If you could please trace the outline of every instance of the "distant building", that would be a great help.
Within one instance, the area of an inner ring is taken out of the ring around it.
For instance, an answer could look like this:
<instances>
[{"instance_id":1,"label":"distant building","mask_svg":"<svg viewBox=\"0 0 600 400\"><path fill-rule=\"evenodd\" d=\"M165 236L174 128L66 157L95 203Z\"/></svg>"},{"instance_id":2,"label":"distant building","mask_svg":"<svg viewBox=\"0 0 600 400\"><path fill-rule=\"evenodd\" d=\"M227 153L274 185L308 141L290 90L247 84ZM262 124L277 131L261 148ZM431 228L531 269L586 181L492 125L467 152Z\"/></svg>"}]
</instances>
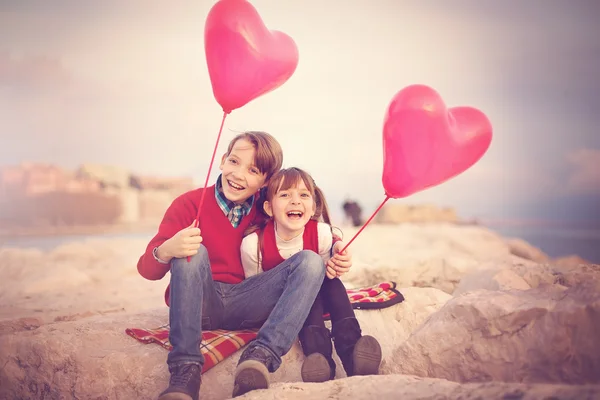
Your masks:
<instances>
[{"instance_id":1,"label":"distant building","mask_svg":"<svg viewBox=\"0 0 600 400\"><path fill-rule=\"evenodd\" d=\"M100 190L100 186L98 182L92 179L85 179L77 178L74 174L54 165L37 163L23 163L17 166L13 166L5 167L0 169L0 199L7 199L23 197L46 193L59 191L76 193L83 192L96 192Z\"/></svg>"},{"instance_id":2,"label":"distant building","mask_svg":"<svg viewBox=\"0 0 600 400\"><path fill-rule=\"evenodd\" d=\"M64 199L86 198L74 194L88 194L101 202L106 199L107 204L113 204L116 198L119 206L120 214L116 222L125 223L160 220L175 197L194 188L193 180L189 178L170 178L133 175L124 168L113 166L93 164L84 164L75 171L67 171L55 165L36 163L24 163L20 165L0 168L0 202L5 212L0 213L0 217L16 219L18 214L11 211L22 210L21 215L28 216L32 211L23 212L27 204L35 204L27 199L41 200L40 196L59 194ZM44 208L45 215L54 212Z\"/></svg>"},{"instance_id":3,"label":"distant building","mask_svg":"<svg viewBox=\"0 0 600 400\"><path fill-rule=\"evenodd\" d=\"M102 187L107 188L112 188L123 189L129 187L130 181L130 173L126 169L115 166L92 164L82 164L76 172L76 176L81 179L91 179L99 182Z\"/></svg>"}]
</instances>

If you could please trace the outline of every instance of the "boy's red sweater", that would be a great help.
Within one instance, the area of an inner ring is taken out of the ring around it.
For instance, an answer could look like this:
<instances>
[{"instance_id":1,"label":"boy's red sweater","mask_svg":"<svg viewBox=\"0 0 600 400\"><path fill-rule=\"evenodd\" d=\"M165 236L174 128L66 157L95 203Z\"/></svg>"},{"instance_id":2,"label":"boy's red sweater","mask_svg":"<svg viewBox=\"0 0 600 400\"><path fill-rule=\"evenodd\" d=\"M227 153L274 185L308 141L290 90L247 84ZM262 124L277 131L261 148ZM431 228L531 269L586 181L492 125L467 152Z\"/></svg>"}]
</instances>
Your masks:
<instances>
[{"instance_id":1,"label":"boy's red sweater","mask_svg":"<svg viewBox=\"0 0 600 400\"><path fill-rule=\"evenodd\" d=\"M215 185L206 188L207 192L202 207L199 226L203 240L202 244L207 248L214 280L226 283L240 283L244 278L244 271L241 263L240 248L244 232L256 218L256 201L249 214L244 217L238 227L234 228L217 203L215 197ZM175 199L167 210L159 227L158 232L149 243L144 254L140 258L137 265L138 272L145 278L151 280L158 280L163 278L170 269L170 264L162 264L155 260L152 253L154 248L159 246L178 232L191 225L195 218L203 189L197 189L188 192ZM169 306L169 286L165 293L165 301Z\"/></svg>"}]
</instances>

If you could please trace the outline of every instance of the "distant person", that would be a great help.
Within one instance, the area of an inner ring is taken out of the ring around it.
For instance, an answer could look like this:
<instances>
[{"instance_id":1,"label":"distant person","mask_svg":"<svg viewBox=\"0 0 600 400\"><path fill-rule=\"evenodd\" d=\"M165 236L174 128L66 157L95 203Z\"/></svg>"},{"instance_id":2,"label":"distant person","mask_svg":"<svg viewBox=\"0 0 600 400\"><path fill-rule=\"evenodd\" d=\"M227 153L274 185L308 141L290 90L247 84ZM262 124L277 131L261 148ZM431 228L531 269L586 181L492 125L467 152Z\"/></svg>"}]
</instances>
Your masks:
<instances>
[{"instance_id":1,"label":"distant person","mask_svg":"<svg viewBox=\"0 0 600 400\"><path fill-rule=\"evenodd\" d=\"M278 265L297 254L310 251L320 255L327 267L326 277L299 334L302 349L306 357L301 370L303 382L323 382L335 378L336 365L332 357L332 339L347 376L378 374L382 353L378 342L373 336L363 336L344 285L339 278L344 272L336 272L330 258L334 251L334 242L327 204L322 192L308 173L298 168L282 169L272 177L267 187L262 208L268 217L260 225L249 227L247 236L242 240L241 253L242 263L248 284L258 277L268 274ZM332 333L326 328L323 315L327 312L331 315ZM262 373L268 374L265 368Z\"/></svg>"},{"instance_id":2,"label":"distant person","mask_svg":"<svg viewBox=\"0 0 600 400\"><path fill-rule=\"evenodd\" d=\"M358 203L352 200L346 200L343 204L343 209L345 213L347 219L350 219L352 225L356 227L361 226L363 222L361 214L362 214L362 210Z\"/></svg>"}]
</instances>

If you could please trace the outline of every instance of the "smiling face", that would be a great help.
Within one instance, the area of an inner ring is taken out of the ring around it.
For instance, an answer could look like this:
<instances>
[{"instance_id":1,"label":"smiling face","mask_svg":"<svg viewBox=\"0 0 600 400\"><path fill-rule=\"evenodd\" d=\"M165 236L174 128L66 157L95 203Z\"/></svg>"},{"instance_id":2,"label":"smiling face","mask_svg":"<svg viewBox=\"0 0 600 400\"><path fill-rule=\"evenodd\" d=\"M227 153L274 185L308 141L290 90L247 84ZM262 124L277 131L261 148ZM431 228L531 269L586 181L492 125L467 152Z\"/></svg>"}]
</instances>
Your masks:
<instances>
[{"instance_id":1,"label":"smiling face","mask_svg":"<svg viewBox=\"0 0 600 400\"><path fill-rule=\"evenodd\" d=\"M316 206L313 193L307 187L303 179L299 178L295 184L287 185L284 178L281 182L277 191L270 201L265 201L264 206L265 211L269 216L273 217L277 228L277 233L282 239L287 240L297 236L303 232L304 227L315 214Z\"/></svg>"},{"instance_id":2,"label":"smiling face","mask_svg":"<svg viewBox=\"0 0 600 400\"><path fill-rule=\"evenodd\" d=\"M259 170L255 163L256 150L253 144L248 140L241 138L235 142L229 154L223 156L220 168L222 172L221 181L225 197L235 203L242 203L255 194L265 183L266 175Z\"/></svg>"}]
</instances>

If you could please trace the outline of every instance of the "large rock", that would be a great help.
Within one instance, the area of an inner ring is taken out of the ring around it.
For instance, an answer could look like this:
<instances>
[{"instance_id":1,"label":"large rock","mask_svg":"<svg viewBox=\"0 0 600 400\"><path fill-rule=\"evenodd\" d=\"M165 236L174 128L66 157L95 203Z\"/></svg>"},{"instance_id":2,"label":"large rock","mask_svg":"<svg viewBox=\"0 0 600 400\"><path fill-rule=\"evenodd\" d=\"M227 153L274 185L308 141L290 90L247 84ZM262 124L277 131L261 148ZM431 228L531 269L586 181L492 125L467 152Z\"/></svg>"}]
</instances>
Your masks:
<instances>
[{"instance_id":1,"label":"large rock","mask_svg":"<svg viewBox=\"0 0 600 400\"><path fill-rule=\"evenodd\" d=\"M465 275L458 284L453 292L454 296L470 291L479 289L494 290L501 290L514 289L525 290L531 288L545 287L551 285L560 285L564 287L569 287L589 281L600 281L600 266L592 264L578 264L572 263L554 264L540 264L514 256L510 259L502 262L484 263L479 268Z\"/></svg>"},{"instance_id":2,"label":"large rock","mask_svg":"<svg viewBox=\"0 0 600 400\"><path fill-rule=\"evenodd\" d=\"M350 399L357 400L390 399L415 400L433 399L438 400L454 400L458 399L467 400L490 399L519 400L559 400L595 400L600 398L600 385L577 386L563 385L506 383L499 382L462 384L439 379L402 375L383 375L385 376L355 377L318 384L291 383L277 384L269 389L251 392L238 399L243 400L284 400L315 399L344 400Z\"/></svg>"},{"instance_id":3,"label":"large rock","mask_svg":"<svg viewBox=\"0 0 600 400\"><path fill-rule=\"evenodd\" d=\"M542 263L550 261L550 257L540 249L530 244L524 240L519 238L507 238L506 242L510 249L511 253L519 257L524 259Z\"/></svg>"},{"instance_id":4,"label":"large rock","mask_svg":"<svg viewBox=\"0 0 600 400\"><path fill-rule=\"evenodd\" d=\"M466 292L480 289L491 290L508 290L512 289L525 290L538 287L541 285L553 285L559 280L548 266L538 264L531 261L512 256L511 258L500 262L482 263L479 268L467 273L456 286L453 295L456 296Z\"/></svg>"},{"instance_id":5,"label":"large rock","mask_svg":"<svg viewBox=\"0 0 600 400\"><path fill-rule=\"evenodd\" d=\"M16 317L37 319L44 323L68 319L75 319L82 315L109 313L125 311L134 312L164 306L164 291L168 281L151 281L141 278L136 268L137 259L147 244L144 239L91 239L86 241L65 243L48 252L29 249L0 248L0 270L4 279L0 283L0 334L4 323Z\"/></svg>"},{"instance_id":6,"label":"large rock","mask_svg":"<svg viewBox=\"0 0 600 400\"><path fill-rule=\"evenodd\" d=\"M600 382L600 342L597 337L600 330L600 283L595 279L567 288L561 285L541 286L535 289L500 291L479 290L467 292L451 300L439 311L435 313L401 345L394 355L394 359L398 360L388 372L442 378L459 382L499 381L510 382L538 382L579 384Z\"/></svg>"},{"instance_id":7,"label":"large rock","mask_svg":"<svg viewBox=\"0 0 600 400\"><path fill-rule=\"evenodd\" d=\"M364 232L352 244L350 249L354 255L354 265L348 274L344 275L342 279L350 286L368 285L387 280L394 280L401 286L434 287L451 294L465 275L480 268L485 263L495 263L510 262L513 258L507 245L501 237L487 229L476 226L461 226L450 224L403 224L398 226L388 225L378 225L366 228ZM346 229L344 239L350 240L356 229Z\"/></svg>"},{"instance_id":8,"label":"large rock","mask_svg":"<svg viewBox=\"0 0 600 400\"><path fill-rule=\"evenodd\" d=\"M167 351L159 346L152 344L142 344L125 335L124 330L129 327L158 327L167 321L167 309L162 309L141 314L124 314L91 317L77 321L56 323L39 326L23 325L21 329L30 329L0 336L0 399L30 398L47 399L71 398L100 399L152 399L166 387L169 375L165 364ZM395 362L393 356L395 349L432 313L440 309L450 296L436 289L407 288L401 290L407 299L401 304L381 310L356 311L364 334L371 334L377 337L381 343L384 357L382 372L391 371ZM206 373L202 387L203 397L209 399L225 399L230 397L233 384L233 373L241 352L239 351ZM301 382L300 367L304 358L299 344L295 344L285 357L282 367L272 375L272 382ZM338 360L338 377L346 376Z\"/></svg>"}]
</instances>

